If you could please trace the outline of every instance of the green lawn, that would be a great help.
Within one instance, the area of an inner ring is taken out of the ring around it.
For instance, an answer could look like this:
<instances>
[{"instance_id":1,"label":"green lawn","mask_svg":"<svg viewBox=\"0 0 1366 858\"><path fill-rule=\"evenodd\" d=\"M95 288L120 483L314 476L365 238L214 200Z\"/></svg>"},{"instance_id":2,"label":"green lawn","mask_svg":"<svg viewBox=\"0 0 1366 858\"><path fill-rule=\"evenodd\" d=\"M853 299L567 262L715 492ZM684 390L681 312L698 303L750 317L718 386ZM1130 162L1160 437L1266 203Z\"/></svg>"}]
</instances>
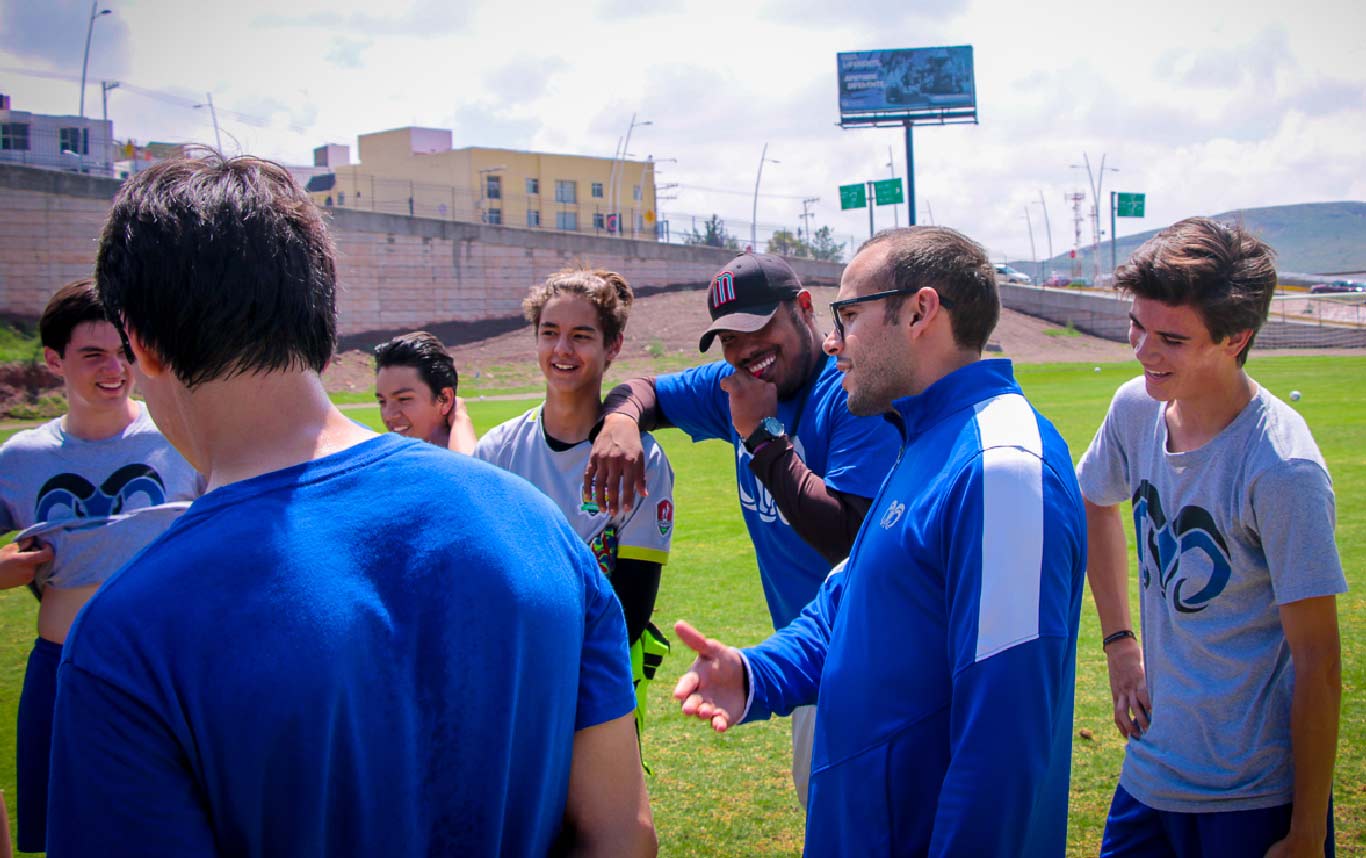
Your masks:
<instances>
[{"instance_id":1,"label":"green lawn","mask_svg":"<svg viewBox=\"0 0 1366 858\"><path fill-rule=\"evenodd\" d=\"M793 855L800 852L803 821L790 788L788 724L781 722L745 726L722 736L676 714L668 692L691 659L676 646L651 691L651 719L645 737L645 753L655 772L649 783L662 855ZM1343 715L1336 784L1339 855L1366 854L1366 639L1366 584L1359 561L1366 549L1366 409L1358 385L1366 373L1366 357L1253 358L1249 371L1282 400L1295 388L1304 394L1296 406L1309 422L1333 473L1339 519L1336 537L1353 591L1339 601L1343 646ZM686 618L708 634L739 645L757 642L768 632L768 621L751 549L740 519L730 449L716 441L693 446L676 430L658 433L677 474L675 541L656 610L656 623L667 630L675 619ZM1095 612L1088 599L1083 611L1078 660L1076 727L1091 731L1092 739L1075 738L1069 856L1094 855L1124 749L1110 721L1107 680ZM1087 365L1022 366L1018 373L1027 394L1061 431L1076 457L1085 449L1119 383L1135 374L1135 364L1103 365L1100 373ZM34 603L26 590L0 592L0 787L13 796L14 711L33 630ZM468 406L480 432L528 408L528 401L474 401ZM378 410L361 407L347 414L378 428Z\"/></svg>"}]
</instances>

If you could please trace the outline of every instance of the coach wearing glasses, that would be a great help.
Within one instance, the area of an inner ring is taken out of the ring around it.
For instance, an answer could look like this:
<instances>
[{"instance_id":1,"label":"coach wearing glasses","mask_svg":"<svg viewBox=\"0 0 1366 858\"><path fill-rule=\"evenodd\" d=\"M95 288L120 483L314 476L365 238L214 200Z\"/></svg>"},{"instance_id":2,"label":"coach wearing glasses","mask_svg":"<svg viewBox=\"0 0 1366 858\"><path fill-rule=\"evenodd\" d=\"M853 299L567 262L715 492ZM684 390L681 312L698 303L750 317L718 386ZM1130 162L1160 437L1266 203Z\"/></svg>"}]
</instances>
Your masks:
<instances>
[{"instance_id":1,"label":"coach wearing glasses","mask_svg":"<svg viewBox=\"0 0 1366 858\"><path fill-rule=\"evenodd\" d=\"M843 572L832 575L798 619L756 647L736 651L679 623L678 634L699 656L674 690L685 714L708 720L716 731L818 700L805 842L807 855L911 854L993 856L1057 856L1065 853L1075 651L1086 556L1086 524L1069 451L1059 434L1024 398L1007 360L981 360L981 352L1000 314L991 264L980 245L946 228L909 228L882 233L864 245L844 273L825 350L836 358L854 415L888 415L905 439L902 457L876 497Z\"/></svg>"},{"instance_id":2,"label":"coach wearing glasses","mask_svg":"<svg viewBox=\"0 0 1366 858\"><path fill-rule=\"evenodd\" d=\"M583 491L594 491L596 502L616 514L618 507L629 507L645 485L640 431L675 425L696 441L719 438L734 447L736 486L774 629L784 628L816 594L832 566L846 557L879 485L893 466L899 442L894 431L882 418L851 416L833 359L823 354L810 296L791 267L778 256L746 254L736 257L712 278L706 297L712 324L702 335L698 346L705 353L718 340L725 360L654 378L634 378L610 392L605 400L602 428L593 444ZM805 706L792 713L794 782L800 803L805 806L814 708Z\"/></svg>"}]
</instances>

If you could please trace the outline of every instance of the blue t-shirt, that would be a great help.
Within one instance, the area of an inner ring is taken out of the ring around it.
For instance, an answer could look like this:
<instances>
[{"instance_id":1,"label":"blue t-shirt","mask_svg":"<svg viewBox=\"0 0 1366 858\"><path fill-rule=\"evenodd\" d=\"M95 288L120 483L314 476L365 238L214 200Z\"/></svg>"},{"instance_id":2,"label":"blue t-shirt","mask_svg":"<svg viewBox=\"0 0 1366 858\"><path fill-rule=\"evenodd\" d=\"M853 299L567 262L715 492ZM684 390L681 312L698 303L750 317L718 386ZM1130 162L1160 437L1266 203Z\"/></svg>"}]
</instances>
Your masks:
<instances>
[{"instance_id":1,"label":"blue t-shirt","mask_svg":"<svg viewBox=\"0 0 1366 858\"><path fill-rule=\"evenodd\" d=\"M735 449L735 469L742 514L753 543L765 595L775 630L786 625L814 598L831 564L797 534L779 511L769 491L758 481L749 466L751 458L732 422L728 395L719 384L735 370L726 362L717 362L656 378L656 401L668 421L685 432L695 441L723 439ZM792 437L795 452L813 473L822 478L829 488L845 493L872 498L895 462L901 443L894 429L881 417L856 417L850 413L834 358L827 357L807 387L790 399L779 401L778 417Z\"/></svg>"},{"instance_id":2,"label":"blue t-shirt","mask_svg":"<svg viewBox=\"0 0 1366 858\"><path fill-rule=\"evenodd\" d=\"M48 838L49 855L544 855L562 825L575 730L629 714L635 706L622 611L590 553L549 500L526 483L478 460L385 434L333 455L216 489L199 500L150 548L108 581L80 614L64 647L55 717Z\"/></svg>"},{"instance_id":3,"label":"blue t-shirt","mask_svg":"<svg viewBox=\"0 0 1366 858\"><path fill-rule=\"evenodd\" d=\"M1087 555L1084 509L1066 444L1053 427L1033 410L1014 381L1009 360L975 362L937 381L923 393L894 403L906 428L907 450L869 512L843 573L833 575L798 620L757 647L746 650L753 697L745 717L750 721L817 701L805 848L810 855L1058 856L1065 852L1076 644Z\"/></svg>"}]
</instances>

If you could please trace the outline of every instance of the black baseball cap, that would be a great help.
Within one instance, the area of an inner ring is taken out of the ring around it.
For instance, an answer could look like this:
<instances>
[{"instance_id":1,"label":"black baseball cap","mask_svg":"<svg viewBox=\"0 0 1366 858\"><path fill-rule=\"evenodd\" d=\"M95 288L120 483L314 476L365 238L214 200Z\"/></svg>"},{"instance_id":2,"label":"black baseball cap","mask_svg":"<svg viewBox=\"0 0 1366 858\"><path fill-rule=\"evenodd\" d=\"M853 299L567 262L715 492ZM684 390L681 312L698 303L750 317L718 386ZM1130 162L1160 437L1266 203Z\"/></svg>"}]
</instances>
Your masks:
<instances>
[{"instance_id":1,"label":"black baseball cap","mask_svg":"<svg viewBox=\"0 0 1366 858\"><path fill-rule=\"evenodd\" d=\"M725 331L752 332L763 328L771 319L782 302L795 298L803 289L796 272L780 257L764 254L744 254L735 258L713 277L708 288L707 303L713 323L699 340L699 350L706 353L717 333Z\"/></svg>"}]
</instances>

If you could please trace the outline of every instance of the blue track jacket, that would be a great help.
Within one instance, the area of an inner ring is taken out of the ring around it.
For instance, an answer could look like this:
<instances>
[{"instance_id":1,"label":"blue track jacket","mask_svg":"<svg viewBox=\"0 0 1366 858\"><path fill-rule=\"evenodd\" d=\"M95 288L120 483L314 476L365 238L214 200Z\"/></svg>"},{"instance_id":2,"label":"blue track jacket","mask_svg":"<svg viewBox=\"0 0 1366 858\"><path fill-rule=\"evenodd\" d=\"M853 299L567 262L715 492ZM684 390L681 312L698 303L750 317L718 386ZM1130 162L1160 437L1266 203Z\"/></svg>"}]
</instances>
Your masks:
<instances>
[{"instance_id":1,"label":"blue track jacket","mask_svg":"<svg viewBox=\"0 0 1366 858\"><path fill-rule=\"evenodd\" d=\"M816 701L817 709L805 850L811 856L1061 856L1065 850L1076 644L1086 557L1085 517L1070 455L1061 435L1024 399L1007 360L978 361L943 378L921 394L893 403L906 446L865 520L844 572L834 573L797 619L762 644L744 651L751 673L752 700L745 720L762 719Z\"/></svg>"}]
</instances>

